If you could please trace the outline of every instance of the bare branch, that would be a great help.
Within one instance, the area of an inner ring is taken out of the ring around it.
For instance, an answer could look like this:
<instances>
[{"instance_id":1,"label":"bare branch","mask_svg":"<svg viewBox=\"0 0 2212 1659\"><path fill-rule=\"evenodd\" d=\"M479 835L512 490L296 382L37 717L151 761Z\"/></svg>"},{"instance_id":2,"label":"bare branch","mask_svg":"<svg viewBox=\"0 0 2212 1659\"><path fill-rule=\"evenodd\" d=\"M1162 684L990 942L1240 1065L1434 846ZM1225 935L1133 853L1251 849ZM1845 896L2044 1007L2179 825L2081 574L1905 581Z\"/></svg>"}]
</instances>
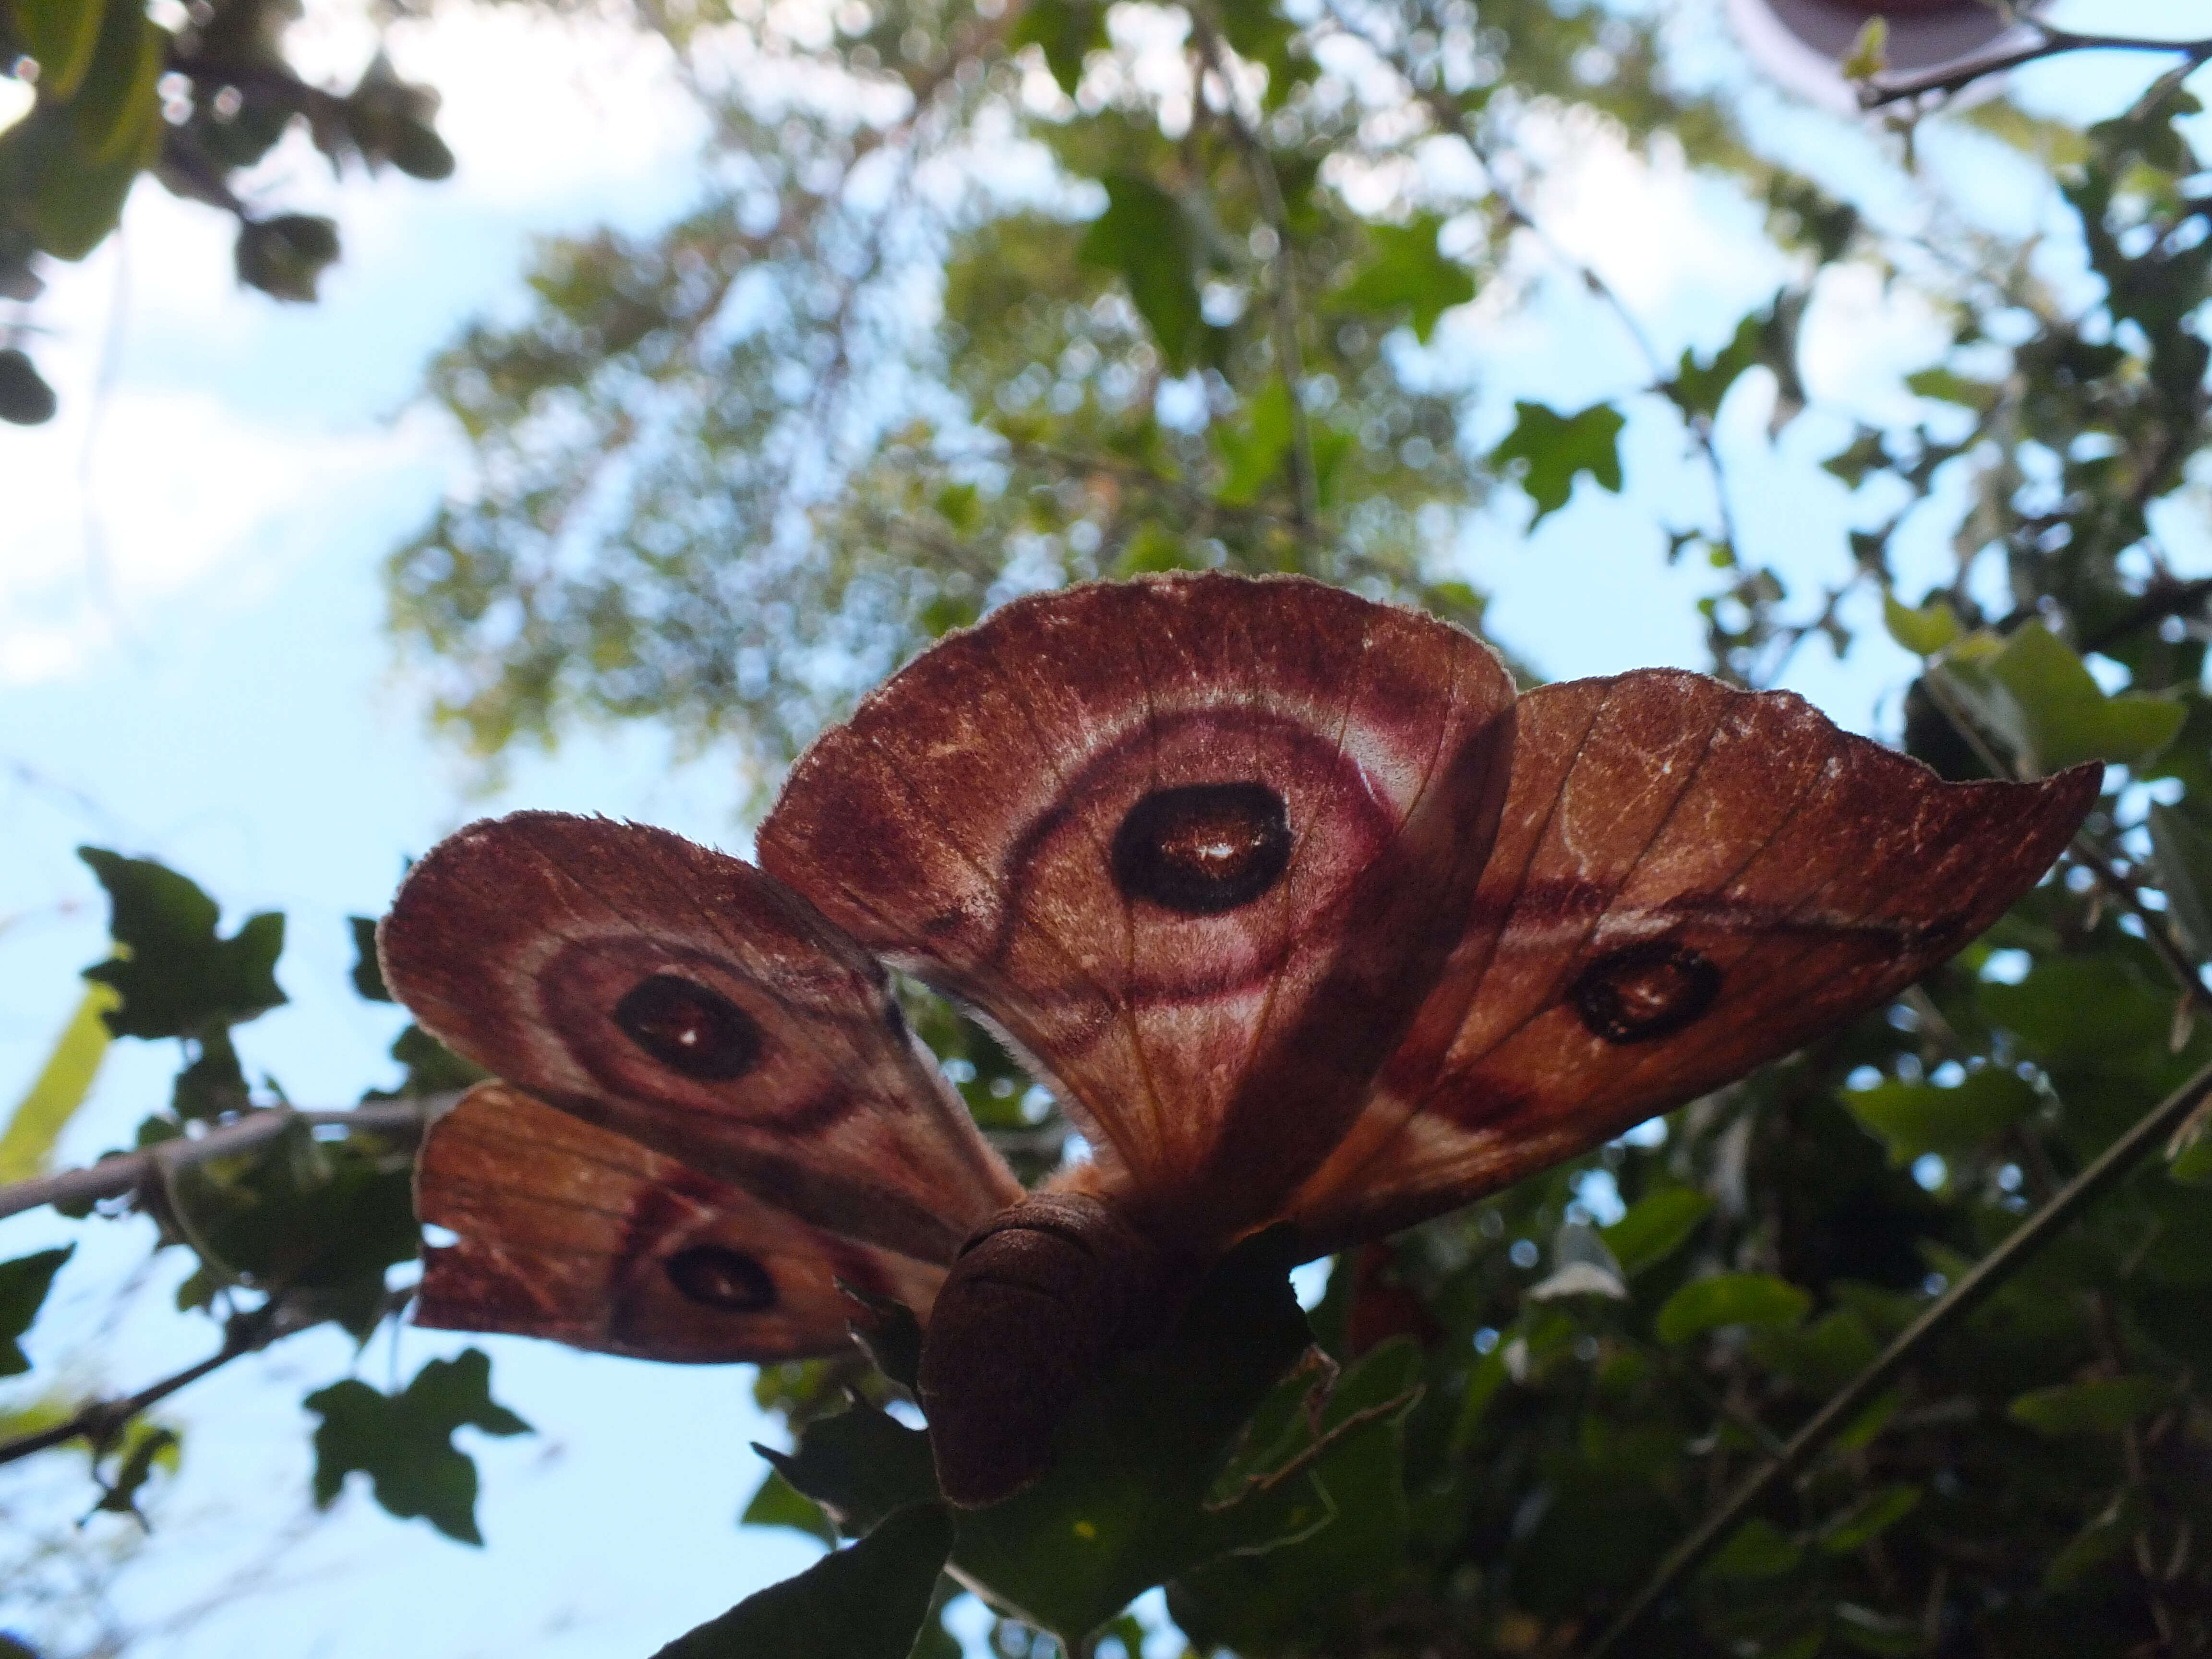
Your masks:
<instances>
[{"instance_id":1,"label":"bare branch","mask_svg":"<svg viewBox=\"0 0 2212 1659\"><path fill-rule=\"evenodd\" d=\"M151 1177L219 1157L234 1155L268 1140L295 1122L312 1127L340 1126L362 1133L410 1139L460 1097L457 1091L431 1096L371 1103L343 1110L305 1110L283 1106L254 1111L196 1136L180 1137L140 1151L105 1158L92 1165L0 1187L0 1218L46 1205L84 1202L135 1192Z\"/></svg>"},{"instance_id":2,"label":"bare branch","mask_svg":"<svg viewBox=\"0 0 2212 1659\"><path fill-rule=\"evenodd\" d=\"M1861 108L1870 111L1928 96L1954 93L1984 78L2040 59L2077 51L2099 50L2180 53L2185 59L2183 74L2212 59L2212 37L2193 40L2174 41L2078 33L2039 23L2039 39L2010 52L1899 78L1879 76L1861 86L1858 94Z\"/></svg>"},{"instance_id":3,"label":"bare branch","mask_svg":"<svg viewBox=\"0 0 2212 1659\"><path fill-rule=\"evenodd\" d=\"M278 1316L282 1304L275 1301L252 1313L234 1317L226 1327L223 1345L210 1356L118 1401L89 1402L67 1419L40 1431L0 1443L0 1466L80 1437L88 1440L96 1457L131 1420L162 1400L244 1354L258 1351L281 1336L307 1327L303 1323L285 1322Z\"/></svg>"}]
</instances>

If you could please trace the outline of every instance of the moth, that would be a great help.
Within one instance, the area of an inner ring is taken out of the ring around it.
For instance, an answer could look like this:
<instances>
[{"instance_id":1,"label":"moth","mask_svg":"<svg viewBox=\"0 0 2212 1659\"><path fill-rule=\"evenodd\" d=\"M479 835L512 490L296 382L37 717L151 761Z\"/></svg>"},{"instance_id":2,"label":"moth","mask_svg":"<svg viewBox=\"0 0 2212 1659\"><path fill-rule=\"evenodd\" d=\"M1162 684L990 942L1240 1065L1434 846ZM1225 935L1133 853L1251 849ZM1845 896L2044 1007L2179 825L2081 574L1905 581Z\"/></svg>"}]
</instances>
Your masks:
<instances>
[{"instance_id":1,"label":"moth","mask_svg":"<svg viewBox=\"0 0 2212 1659\"><path fill-rule=\"evenodd\" d=\"M1069 1406L1114 1356L1158 1334L1209 1265L1240 1238L1277 1226L1310 1258L1437 1216L1703 1094L1893 995L1984 929L2045 872L2100 792L2094 765L2038 781L1944 782L1920 763L1836 728L1801 699L1661 669L1516 691L1498 656L1453 626L1301 579L1202 574L1087 586L1015 601L923 653L806 750L758 833L756 866L638 825L532 811L463 829L414 866L380 933L386 981L432 1033L495 1075L431 1128L419 1158L418 1210L458 1241L428 1251L416 1319L673 1361L773 1360L835 1351L849 1340L840 1281L908 1304L925 1325L919 1390L945 1496L964 1506L994 1502L1038 1475ZM1024 1193L902 1018L890 969L951 996L991 1024L1065 1108L1092 1154Z\"/></svg>"}]
</instances>

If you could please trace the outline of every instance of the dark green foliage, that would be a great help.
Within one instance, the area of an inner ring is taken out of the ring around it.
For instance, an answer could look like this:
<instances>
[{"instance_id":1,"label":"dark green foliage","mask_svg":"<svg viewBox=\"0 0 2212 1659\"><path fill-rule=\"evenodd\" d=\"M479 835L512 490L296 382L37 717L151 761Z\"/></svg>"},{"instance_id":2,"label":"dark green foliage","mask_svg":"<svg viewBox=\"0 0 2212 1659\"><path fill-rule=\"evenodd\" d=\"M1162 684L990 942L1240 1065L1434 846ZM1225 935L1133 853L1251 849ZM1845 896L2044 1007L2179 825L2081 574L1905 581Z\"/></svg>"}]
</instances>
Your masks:
<instances>
[{"instance_id":1,"label":"dark green foliage","mask_svg":"<svg viewBox=\"0 0 2212 1659\"><path fill-rule=\"evenodd\" d=\"M43 1304L56 1273L74 1251L73 1246L46 1250L0 1263L0 1376L19 1375L30 1368L18 1340L29 1329Z\"/></svg>"},{"instance_id":2,"label":"dark green foliage","mask_svg":"<svg viewBox=\"0 0 2212 1659\"><path fill-rule=\"evenodd\" d=\"M1370 230L1373 254L1327 302L1332 308L1382 317L1404 310L1418 338L1426 342L1441 313L1474 297L1475 280L1464 267L1440 253L1437 239L1443 222L1435 214L1425 214L1404 227L1377 225Z\"/></svg>"},{"instance_id":3,"label":"dark green foliage","mask_svg":"<svg viewBox=\"0 0 2212 1659\"><path fill-rule=\"evenodd\" d=\"M769 1656L808 1656L808 1659L904 1659L913 1650L951 1546L954 1528L942 1504L927 1503L904 1509L886 1518L858 1543L830 1555L798 1577L757 1593L722 1615L659 1650L656 1659L769 1659Z\"/></svg>"},{"instance_id":4,"label":"dark green foliage","mask_svg":"<svg viewBox=\"0 0 2212 1659\"><path fill-rule=\"evenodd\" d=\"M250 916L228 939L218 935L219 907L190 879L150 860L128 859L102 849L84 847L78 851L108 892L117 958L86 970L84 977L112 986L124 1000L104 1018L117 1036L197 1038L256 1016L287 1000L272 972L283 944L283 917L270 912Z\"/></svg>"},{"instance_id":5,"label":"dark green foliage","mask_svg":"<svg viewBox=\"0 0 2212 1659\"><path fill-rule=\"evenodd\" d=\"M317 296L317 286L324 270L337 259L340 252L335 222L318 216L287 215L263 221L246 221L241 224L235 246L235 265L240 282L280 300L311 303Z\"/></svg>"},{"instance_id":6,"label":"dark green foliage","mask_svg":"<svg viewBox=\"0 0 2212 1659\"><path fill-rule=\"evenodd\" d=\"M28 356L19 349L11 347L0 351L0 419L18 425L39 425L52 418L58 407L54 392L38 372Z\"/></svg>"},{"instance_id":7,"label":"dark green foliage","mask_svg":"<svg viewBox=\"0 0 2212 1659\"><path fill-rule=\"evenodd\" d=\"M299 121L333 166L353 160L434 180L451 174L454 157L434 130L435 93L400 81L380 52L349 95L301 78L285 57L285 33L301 14L296 0L205 0L173 30L153 21L143 0L15 0L0 9L0 74L16 75L24 58L36 94L30 112L0 137L0 301L31 302L41 290L38 259L82 260L114 230L130 191L143 173L157 178L170 191L236 216L240 225L235 263L240 281L283 301L312 301L320 272L338 255L335 225L319 216L253 214L234 185ZM34 424L52 416L55 398L26 353L12 343L0 352L0 420Z\"/></svg>"},{"instance_id":8,"label":"dark green foliage","mask_svg":"<svg viewBox=\"0 0 2212 1659\"><path fill-rule=\"evenodd\" d=\"M1623 481L1617 445L1626 418L1610 404L1598 404L1571 416L1563 416L1542 404L1523 401L1516 404L1516 424L1491 453L1492 463L1504 470L1522 464L1516 477L1535 507L1530 529L1567 504L1577 477L1586 473L1598 487L1619 493Z\"/></svg>"},{"instance_id":9,"label":"dark green foliage","mask_svg":"<svg viewBox=\"0 0 2212 1659\"><path fill-rule=\"evenodd\" d=\"M326 1507L336 1499L349 1472L368 1474L378 1504L397 1517L424 1517L446 1535L472 1545L483 1542L473 1516L478 1481L473 1460L451 1444L453 1431L465 1425L500 1437L530 1432L529 1425L489 1397L489 1359L473 1348L454 1359L428 1361L400 1395L387 1395L350 1378L308 1395L305 1407L323 1419L314 1434L316 1464L313 1487L317 1504Z\"/></svg>"}]
</instances>

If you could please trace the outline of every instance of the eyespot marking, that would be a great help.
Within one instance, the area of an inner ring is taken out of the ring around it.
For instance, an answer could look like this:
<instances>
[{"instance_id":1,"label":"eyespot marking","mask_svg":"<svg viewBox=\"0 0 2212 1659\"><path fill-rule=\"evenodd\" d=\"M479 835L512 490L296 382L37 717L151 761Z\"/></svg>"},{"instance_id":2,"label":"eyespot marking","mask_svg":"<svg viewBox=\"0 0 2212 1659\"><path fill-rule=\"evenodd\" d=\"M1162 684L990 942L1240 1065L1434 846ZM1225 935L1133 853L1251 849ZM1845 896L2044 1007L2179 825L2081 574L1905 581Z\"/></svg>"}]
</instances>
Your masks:
<instances>
[{"instance_id":1,"label":"eyespot marking","mask_svg":"<svg viewBox=\"0 0 2212 1659\"><path fill-rule=\"evenodd\" d=\"M775 1282L766 1269L756 1258L726 1246L702 1243L680 1251L668 1258L663 1267L671 1283L684 1298L704 1307L732 1313L760 1313L772 1309L779 1300Z\"/></svg>"},{"instance_id":2,"label":"eyespot marking","mask_svg":"<svg viewBox=\"0 0 2212 1659\"><path fill-rule=\"evenodd\" d=\"M1278 793L1256 781L1183 786L1152 791L1138 801L1123 819L1114 838L1110 858L1113 879L1123 896L1190 916L1220 915L1252 902L1276 885L1287 866L1293 845L1284 799Z\"/></svg>"},{"instance_id":3,"label":"eyespot marking","mask_svg":"<svg viewBox=\"0 0 2212 1659\"><path fill-rule=\"evenodd\" d=\"M1659 1040L1686 1027L1706 1012L1719 994L1723 977L1719 969L1698 951L1670 940L1656 939L1629 945L1597 958L1586 966L1569 989L1568 999L1589 1032L1610 1042L1622 1044Z\"/></svg>"},{"instance_id":4,"label":"eyespot marking","mask_svg":"<svg viewBox=\"0 0 2212 1659\"><path fill-rule=\"evenodd\" d=\"M659 973L643 979L622 998L612 1012L615 1024L648 1056L684 1076L707 1081L723 1081L740 1077L757 1066L764 1043L759 1025L734 1004L707 987L675 974Z\"/></svg>"}]
</instances>

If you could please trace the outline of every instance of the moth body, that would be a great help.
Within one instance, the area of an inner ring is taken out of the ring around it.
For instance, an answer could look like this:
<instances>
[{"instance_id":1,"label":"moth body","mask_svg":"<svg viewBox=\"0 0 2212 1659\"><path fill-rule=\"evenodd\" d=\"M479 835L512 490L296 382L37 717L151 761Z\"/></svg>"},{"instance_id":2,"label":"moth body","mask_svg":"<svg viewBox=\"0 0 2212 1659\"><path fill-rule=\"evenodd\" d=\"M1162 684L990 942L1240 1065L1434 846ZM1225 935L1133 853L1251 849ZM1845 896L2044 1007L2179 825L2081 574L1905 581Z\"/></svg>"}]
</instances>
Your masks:
<instances>
[{"instance_id":1,"label":"moth body","mask_svg":"<svg viewBox=\"0 0 2212 1659\"><path fill-rule=\"evenodd\" d=\"M1110 1204L1088 1194L1048 1192L1030 1195L990 1220L967 1242L937 1294L922 1348L918 1392L929 1424L939 1485L951 1503L973 1508L1007 1497L1048 1468L1057 1434L1070 1409L1118 1354L1145 1345L1171 1323L1194 1279L1192 1262L1160 1249Z\"/></svg>"}]
</instances>

